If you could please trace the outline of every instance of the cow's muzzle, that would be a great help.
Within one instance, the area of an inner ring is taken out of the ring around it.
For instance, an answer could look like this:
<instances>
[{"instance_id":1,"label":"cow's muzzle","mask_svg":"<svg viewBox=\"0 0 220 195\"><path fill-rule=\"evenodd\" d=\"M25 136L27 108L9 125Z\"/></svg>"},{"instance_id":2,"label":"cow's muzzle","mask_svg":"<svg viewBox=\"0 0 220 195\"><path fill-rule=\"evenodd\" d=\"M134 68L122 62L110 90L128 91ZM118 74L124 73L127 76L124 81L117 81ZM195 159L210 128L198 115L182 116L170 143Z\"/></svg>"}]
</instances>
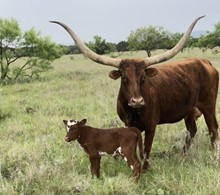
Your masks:
<instances>
[{"instance_id":1,"label":"cow's muzzle","mask_svg":"<svg viewBox=\"0 0 220 195\"><path fill-rule=\"evenodd\" d=\"M141 96L137 98L131 97L133 98L131 98L129 103L127 104L130 106L134 108L139 108L143 106L144 104L145 106L145 102L142 96Z\"/></svg>"}]
</instances>

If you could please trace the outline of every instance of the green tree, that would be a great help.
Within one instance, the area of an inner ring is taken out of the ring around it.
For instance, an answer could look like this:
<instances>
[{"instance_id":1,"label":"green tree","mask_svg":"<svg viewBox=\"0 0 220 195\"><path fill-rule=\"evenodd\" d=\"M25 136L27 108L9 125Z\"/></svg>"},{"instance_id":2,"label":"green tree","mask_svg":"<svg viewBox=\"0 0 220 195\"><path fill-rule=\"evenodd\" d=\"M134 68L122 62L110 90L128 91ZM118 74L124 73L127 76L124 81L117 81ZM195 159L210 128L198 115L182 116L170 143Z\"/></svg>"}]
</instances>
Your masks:
<instances>
[{"instance_id":1,"label":"green tree","mask_svg":"<svg viewBox=\"0 0 220 195\"><path fill-rule=\"evenodd\" d=\"M145 50L150 58L151 55L151 52L154 50L163 48L167 47L166 45L171 35L168 31L166 31L161 27L156 27L150 26L148 27L142 27L137 29L136 31L132 32L131 33L128 38L128 46L130 50Z\"/></svg>"},{"instance_id":2,"label":"green tree","mask_svg":"<svg viewBox=\"0 0 220 195\"><path fill-rule=\"evenodd\" d=\"M125 41L120 41L117 45L116 47L118 52L128 51L129 50L128 47L128 43Z\"/></svg>"},{"instance_id":3,"label":"green tree","mask_svg":"<svg viewBox=\"0 0 220 195\"><path fill-rule=\"evenodd\" d=\"M115 44L107 42L106 41L106 40L101 37L97 35L93 37L93 41L88 43L88 47L95 52L99 54L105 54L116 51L116 47Z\"/></svg>"},{"instance_id":4,"label":"green tree","mask_svg":"<svg viewBox=\"0 0 220 195\"><path fill-rule=\"evenodd\" d=\"M198 40L197 46L200 48L202 48L205 52L205 50L210 49L214 52L219 53L220 51L219 49L220 45L220 23L217 23L215 26L215 30L212 32L207 32L207 34L206 35L202 35Z\"/></svg>"},{"instance_id":5,"label":"green tree","mask_svg":"<svg viewBox=\"0 0 220 195\"><path fill-rule=\"evenodd\" d=\"M182 38L183 34L184 33L172 33L172 35L171 33L167 39L165 39L164 43L164 47L160 49L170 49L174 47L179 41ZM182 50L187 47L190 48L190 47L194 47L195 43L197 42L197 38L193 38L192 35L184 46L184 48Z\"/></svg>"},{"instance_id":6,"label":"green tree","mask_svg":"<svg viewBox=\"0 0 220 195\"><path fill-rule=\"evenodd\" d=\"M40 72L46 71L52 67L51 62L57 58L61 57L63 53L63 49L59 46L52 42L49 37L42 38L39 32L38 33L35 29L31 29L25 32L22 32L17 21L14 19L0 19L0 81L9 80L15 82L19 79L26 77L32 78L39 75ZM15 63L19 61L19 63Z\"/></svg>"},{"instance_id":7,"label":"green tree","mask_svg":"<svg viewBox=\"0 0 220 195\"><path fill-rule=\"evenodd\" d=\"M166 39L166 43L165 43L163 48L160 49L170 49L174 47L176 45L183 35L182 33L173 33L173 35L172 33L168 39Z\"/></svg>"}]
</instances>

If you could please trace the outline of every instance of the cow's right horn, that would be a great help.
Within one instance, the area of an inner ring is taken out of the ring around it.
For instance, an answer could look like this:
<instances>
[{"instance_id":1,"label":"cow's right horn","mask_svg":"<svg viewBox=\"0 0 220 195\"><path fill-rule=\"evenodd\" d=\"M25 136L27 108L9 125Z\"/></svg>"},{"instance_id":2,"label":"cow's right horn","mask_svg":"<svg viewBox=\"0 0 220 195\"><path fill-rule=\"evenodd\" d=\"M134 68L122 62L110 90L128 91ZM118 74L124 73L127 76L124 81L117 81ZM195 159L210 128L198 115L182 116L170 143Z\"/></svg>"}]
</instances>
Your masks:
<instances>
[{"instance_id":1,"label":"cow's right horn","mask_svg":"<svg viewBox=\"0 0 220 195\"><path fill-rule=\"evenodd\" d=\"M145 61L148 66L162 62L166 61L170 59L176 55L184 46L189 38L192 31L194 27L198 20L206 16L202 16L197 18L196 18L189 27L188 29L176 45L171 49L161 54L156 55L145 59Z\"/></svg>"}]
</instances>

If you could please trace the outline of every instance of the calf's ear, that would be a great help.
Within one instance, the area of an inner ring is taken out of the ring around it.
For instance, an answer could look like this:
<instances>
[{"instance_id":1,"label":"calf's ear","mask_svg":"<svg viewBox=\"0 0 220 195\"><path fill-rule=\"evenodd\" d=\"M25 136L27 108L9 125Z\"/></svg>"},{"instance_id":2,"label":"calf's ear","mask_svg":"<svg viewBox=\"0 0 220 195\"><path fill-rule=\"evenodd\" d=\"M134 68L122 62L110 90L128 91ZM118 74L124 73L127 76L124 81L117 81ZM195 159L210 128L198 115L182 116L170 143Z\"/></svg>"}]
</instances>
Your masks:
<instances>
[{"instance_id":1,"label":"calf's ear","mask_svg":"<svg viewBox=\"0 0 220 195\"><path fill-rule=\"evenodd\" d=\"M114 70L109 73L109 77L115 80L117 80L121 75L120 71L118 70Z\"/></svg>"},{"instance_id":2,"label":"calf's ear","mask_svg":"<svg viewBox=\"0 0 220 195\"><path fill-rule=\"evenodd\" d=\"M67 120L63 120L63 121L66 126L68 121Z\"/></svg>"},{"instance_id":3,"label":"calf's ear","mask_svg":"<svg viewBox=\"0 0 220 195\"><path fill-rule=\"evenodd\" d=\"M87 119L84 119L80 121L81 126L82 125L85 125L87 121Z\"/></svg>"},{"instance_id":4,"label":"calf's ear","mask_svg":"<svg viewBox=\"0 0 220 195\"><path fill-rule=\"evenodd\" d=\"M155 68L146 68L145 71L146 76L151 77L153 77L158 74L158 70Z\"/></svg>"}]
</instances>

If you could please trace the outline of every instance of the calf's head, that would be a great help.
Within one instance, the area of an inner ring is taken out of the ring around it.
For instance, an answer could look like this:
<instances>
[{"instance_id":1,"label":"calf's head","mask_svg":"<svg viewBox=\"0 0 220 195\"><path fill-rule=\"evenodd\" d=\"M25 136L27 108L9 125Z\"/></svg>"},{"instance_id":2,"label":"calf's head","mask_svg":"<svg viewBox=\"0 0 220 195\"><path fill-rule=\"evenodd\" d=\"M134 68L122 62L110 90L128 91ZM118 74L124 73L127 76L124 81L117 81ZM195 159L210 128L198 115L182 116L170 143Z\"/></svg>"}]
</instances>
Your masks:
<instances>
[{"instance_id":1,"label":"calf's head","mask_svg":"<svg viewBox=\"0 0 220 195\"><path fill-rule=\"evenodd\" d=\"M63 120L64 123L66 128L66 132L67 132L65 137L65 141L69 142L72 141L77 140L75 139L79 138L80 134L80 127L83 125L85 125L87 120L85 119L81 120L80 122L75 120Z\"/></svg>"},{"instance_id":2,"label":"calf's head","mask_svg":"<svg viewBox=\"0 0 220 195\"><path fill-rule=\"evenodd\" d=\"M136 108L138 108L146 104L142 95L142 89L143 87L146 83L146 78L155 76L158 72L157 69L153 68L149 68L143 60L132 59L130 60L122 60L121 64L118 70L114 70L109 73L110 78L114 79L115 80L121 77L121 87L120 89L123 95L126 99L128 103L129 106Z\"/></svg>"}]
</instances>

